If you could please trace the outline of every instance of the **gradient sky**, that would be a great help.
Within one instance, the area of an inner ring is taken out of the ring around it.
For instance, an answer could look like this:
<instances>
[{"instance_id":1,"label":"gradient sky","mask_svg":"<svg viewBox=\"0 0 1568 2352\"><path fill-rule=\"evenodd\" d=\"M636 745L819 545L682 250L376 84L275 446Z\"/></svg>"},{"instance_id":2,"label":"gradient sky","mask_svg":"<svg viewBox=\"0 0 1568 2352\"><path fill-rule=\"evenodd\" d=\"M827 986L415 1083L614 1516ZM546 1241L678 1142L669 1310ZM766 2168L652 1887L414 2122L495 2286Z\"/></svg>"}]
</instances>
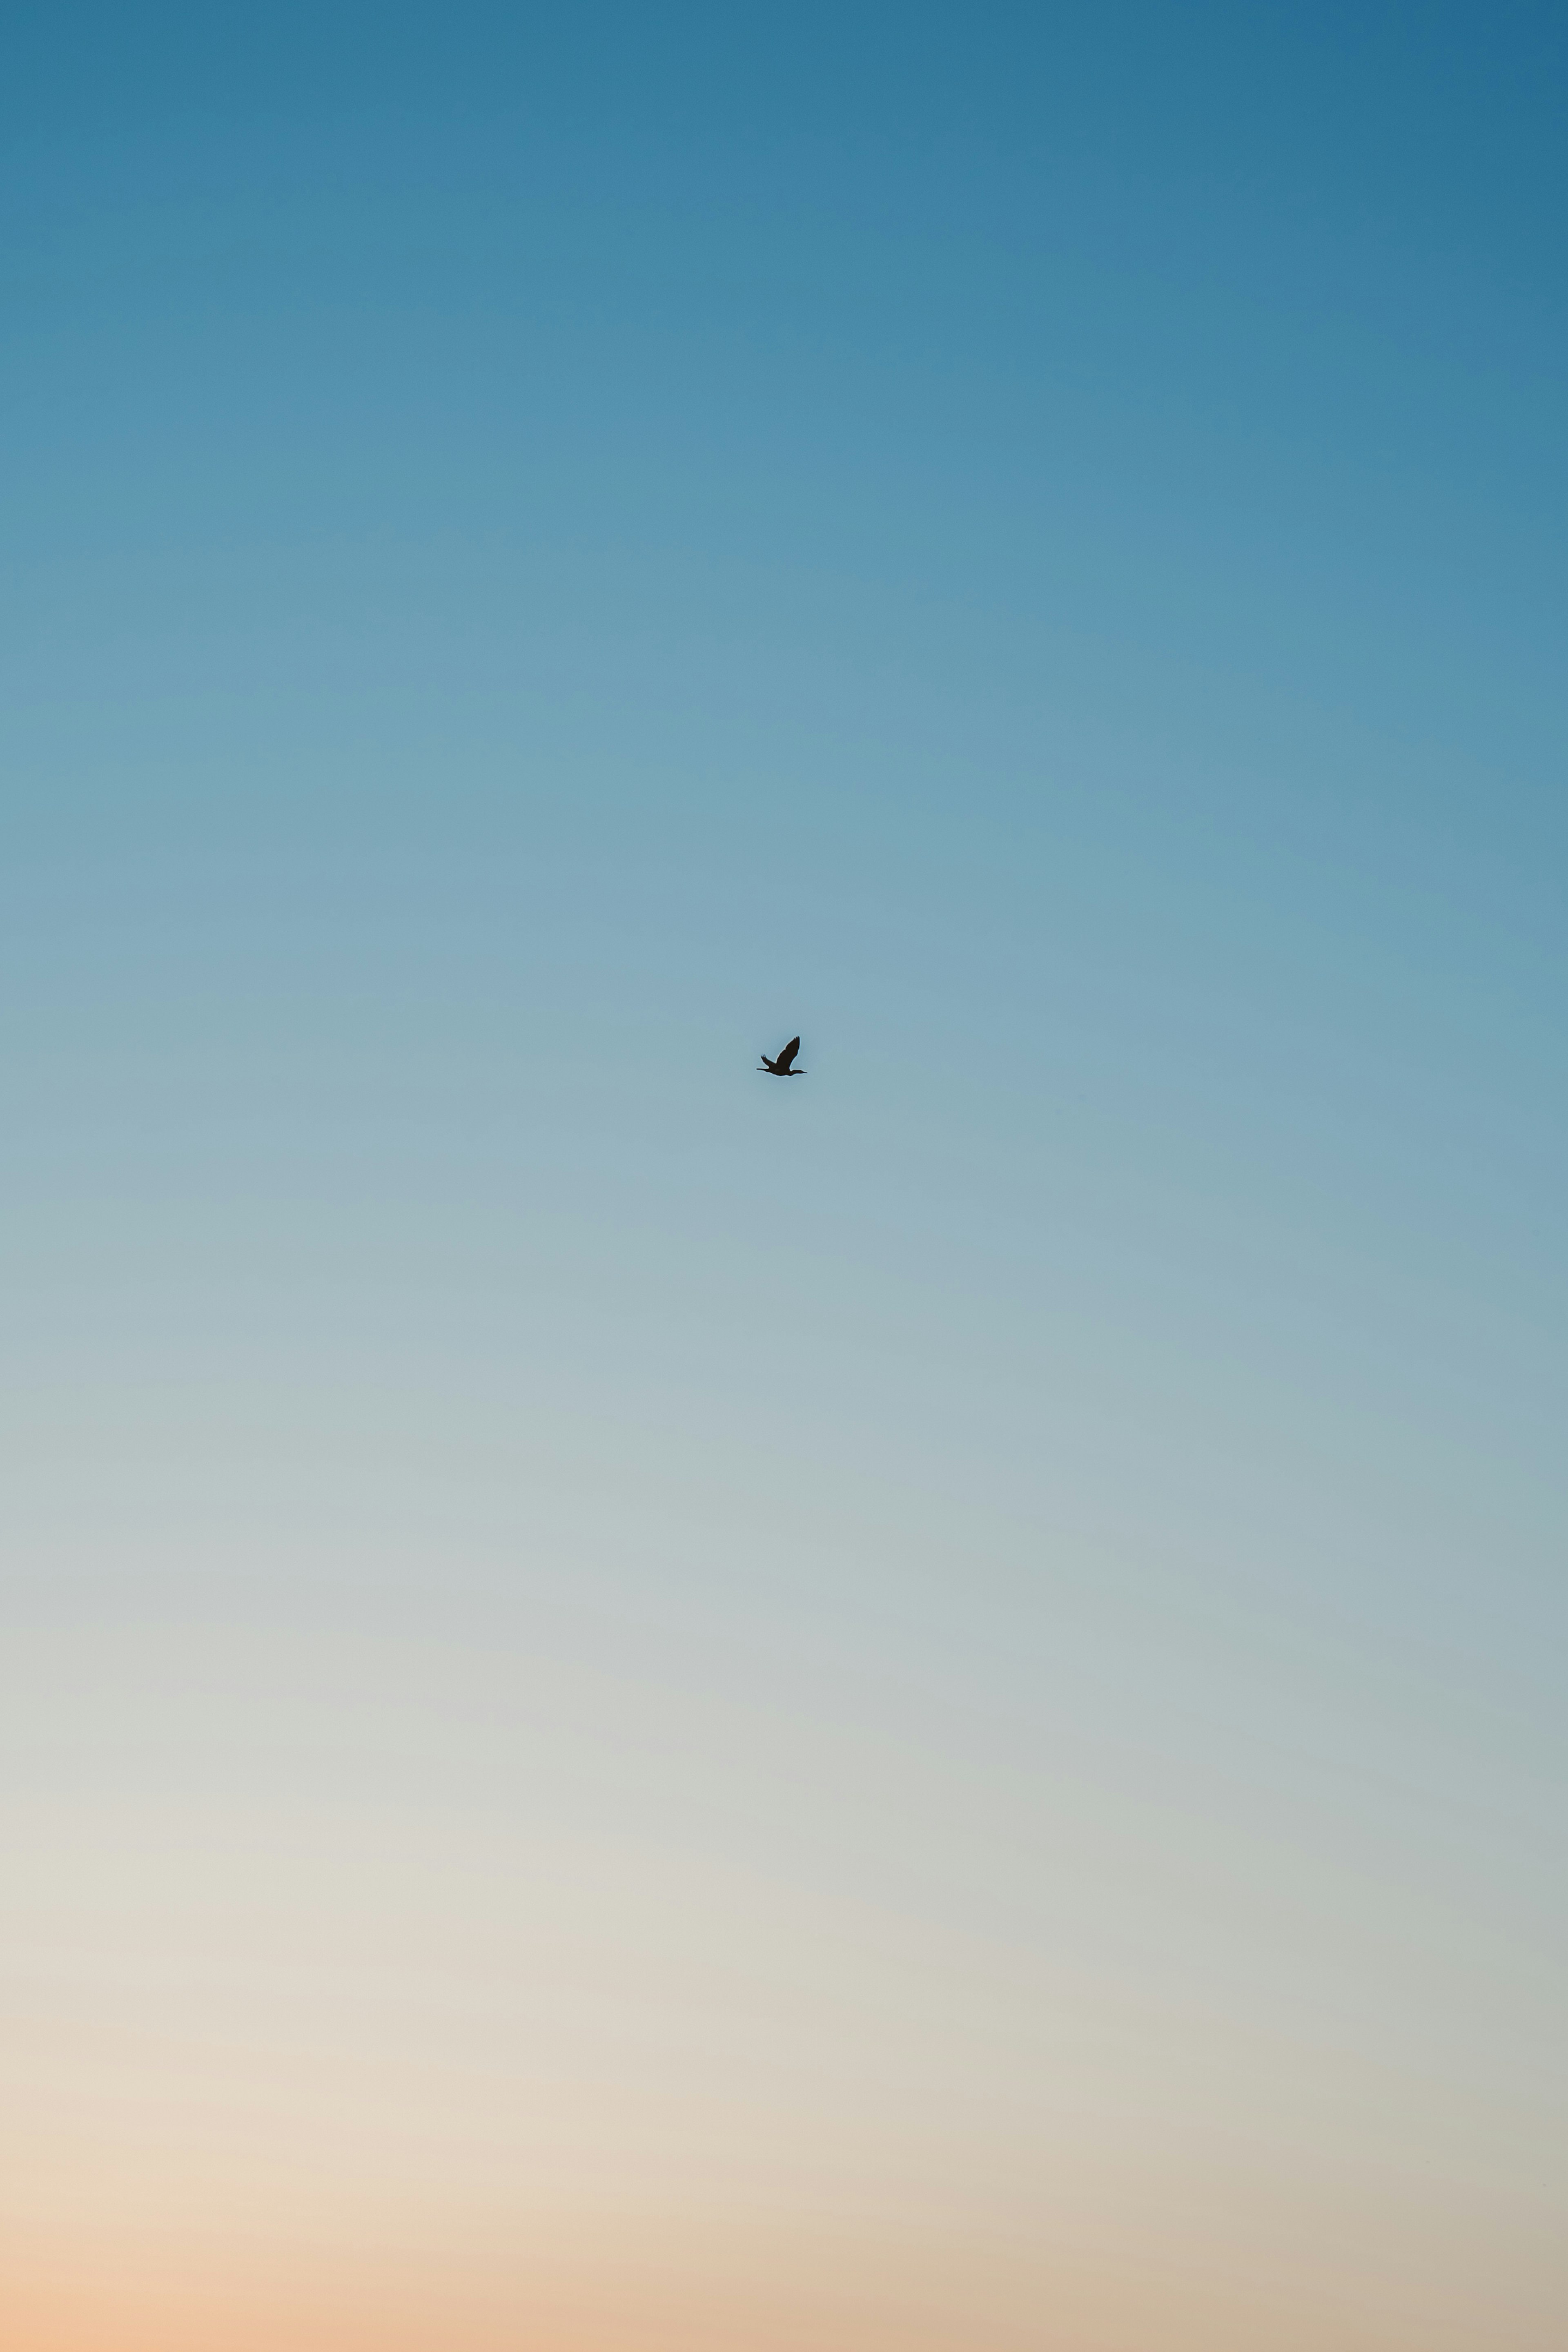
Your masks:
<instances>
[{"instance_id":1,"label":"gradient sky","mask_svg":"<svg viewBox=\"0 0 1568 2352\"><path fill-rule=\"evenodd\" d=\"M1568 2338L1563 1427L1568 1416L1567 30L1546 5L261 10L14 6L0 47L0 2333L22 2352L1552 2352ZM798 1028L806 1084L753 1075Z\"/></svg>"}]
</instances>

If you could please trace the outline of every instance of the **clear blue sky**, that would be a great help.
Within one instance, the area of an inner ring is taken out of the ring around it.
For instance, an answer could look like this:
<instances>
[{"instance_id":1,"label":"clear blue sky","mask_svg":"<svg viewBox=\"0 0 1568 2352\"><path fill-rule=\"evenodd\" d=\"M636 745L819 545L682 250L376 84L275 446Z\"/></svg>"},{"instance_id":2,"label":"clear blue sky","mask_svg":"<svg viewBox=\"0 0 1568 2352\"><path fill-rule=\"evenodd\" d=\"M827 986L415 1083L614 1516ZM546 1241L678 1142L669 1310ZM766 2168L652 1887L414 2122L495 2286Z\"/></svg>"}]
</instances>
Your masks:
<instances>
[{"instance_id":1,"label":"clear blue sky","mask_svg":"<svg viewBox=\"0 0 1568 2352\"><path fill-rule=\"evenodd\" d=\"M781 2033L735 1873L795 1890L800 1912L870 1903L915 1974L957 1916L971 1941L889 2081L950 2050L955 2080L992 2080L965 2039L998 1951L1011 1971L978 2179L1057 2179L1077 2113L1134 2249L1232 2095L1251 2116L1215 2177L1262 2179L1342 2251L1376 2159L1453 2267L1380 2287L1412 2345L1561 2342L1568 2285L1525 2210L1563 2132L1561 1875L1568 1311L1565 583L1568 562L1568 24L1549 7L1312 7L13 10L0 51L3 275L0 848L1 1576L24 1683L15 1802L86 1805L77 1861L21 1895L42 1982L66 1979L100 1849L161 1854L193 1790L235 1785L282 1823L351 1782L402 1835L403 1791L493 1822L499 1874L573 1836L641 1917L605 1852L705 1858L693 1948L730 1953L741 2042ZM564 1697L528 1776L507 1742L503 1662ZM1027 2021L1071 2010L1091 2004L1066 2107ZM701 2015L695 1960L618 1996L623 2016ZM1129 2106L1124 2088L1208 2032L1214 2066ZM1535 2299L1467 2336L1469 2263ZM721 2172L756 2146L767 2086L702 2141ZM806 1084L773 1086L753 1066L800 1029ZM491 1706L498 1777L449 1763ZM1143 2352L1223 2336L1174 2304ZM995 2325L1044 2326L1050 2294L1024 2277ZM802 2047L854 2046L852 1992ZM1291 2105L1319 2063L1338 2086L1333 2116ZM145 1801L112 1839L82 1790ZM1192 2238L1227 2273L1222 2193ZM315 1881L279 1883L276 1910L314 1921ZM1125 2245L1082 2288L1092 2333ZM527 2071L524 1995L497 2041ZM174 1895L149 1949L183 1948ZM281 1726L312 1724L314 1780ZM82 2142L105 2213L113 2163ZM694 2077L724 2070L694 2023Z\"/></svg>"}]
</instances>

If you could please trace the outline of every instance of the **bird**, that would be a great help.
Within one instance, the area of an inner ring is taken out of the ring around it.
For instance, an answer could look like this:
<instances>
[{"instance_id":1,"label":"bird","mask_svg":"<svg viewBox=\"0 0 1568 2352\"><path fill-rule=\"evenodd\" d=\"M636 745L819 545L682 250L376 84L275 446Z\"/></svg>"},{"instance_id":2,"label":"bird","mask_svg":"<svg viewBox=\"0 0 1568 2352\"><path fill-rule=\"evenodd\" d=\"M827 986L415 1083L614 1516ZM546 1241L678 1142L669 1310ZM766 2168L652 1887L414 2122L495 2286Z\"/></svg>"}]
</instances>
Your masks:
<instances>
[{"instance_id":1,"label":"bird","mask_svg":"<svg viewBox=\"0 0 1568 2352\"><path fill-rule=\"evenodd\" d=\"M776 1059L770 1059L763 1053L759 1068L769 1074L786 1077L807 1075L804 1071L796 1069L792 1066L800 1045L800 1039L797 1035L781 1049Z\"/></svg>"}]
</instances>

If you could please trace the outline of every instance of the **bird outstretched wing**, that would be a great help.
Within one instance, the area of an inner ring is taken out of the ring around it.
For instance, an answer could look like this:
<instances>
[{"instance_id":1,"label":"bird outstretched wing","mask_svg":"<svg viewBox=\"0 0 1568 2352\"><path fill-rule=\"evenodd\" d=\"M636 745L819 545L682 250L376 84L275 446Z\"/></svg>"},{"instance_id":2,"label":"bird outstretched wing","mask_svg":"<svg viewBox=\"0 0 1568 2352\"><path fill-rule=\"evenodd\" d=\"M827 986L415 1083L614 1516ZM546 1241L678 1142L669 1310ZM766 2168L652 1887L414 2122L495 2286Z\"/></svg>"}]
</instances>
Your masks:
<instances>
[{"instance_id":1,"label":"bird outstretched wing","mask_svg":"<svg viewBox=\"0 0 1568 2352\"><path fill-rule=\"evenodd\" d=\"M800 1046L800 1040L798 1035L782 1048L777 1058L777 1068L782 1073L789 1073Z\"/></svg>"}]
</instances>

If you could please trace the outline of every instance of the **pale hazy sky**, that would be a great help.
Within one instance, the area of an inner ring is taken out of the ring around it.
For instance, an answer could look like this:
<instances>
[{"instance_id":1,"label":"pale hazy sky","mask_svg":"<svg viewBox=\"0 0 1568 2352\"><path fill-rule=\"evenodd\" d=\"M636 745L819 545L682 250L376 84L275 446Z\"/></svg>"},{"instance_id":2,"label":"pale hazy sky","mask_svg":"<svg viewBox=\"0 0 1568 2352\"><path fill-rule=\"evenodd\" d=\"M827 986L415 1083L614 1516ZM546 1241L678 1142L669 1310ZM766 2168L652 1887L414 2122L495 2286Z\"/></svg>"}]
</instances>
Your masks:
<instances>
[{"instance_id":1,"label":"pale hazy sky","mask_svg":"<svg viewBox=\"0 0 1568 2352\"><path fill-rule=\"evenodd\" d=\"M1568 724L1563 698L1568 37L1547 7L1338 7L12 10L0 50L0 2334L28 2352L1554 2352L1568 2337L1563 1428L1568 1398ZM799 1029L804 1084L754 1075Z\"/></svg>"}]
</instances>

